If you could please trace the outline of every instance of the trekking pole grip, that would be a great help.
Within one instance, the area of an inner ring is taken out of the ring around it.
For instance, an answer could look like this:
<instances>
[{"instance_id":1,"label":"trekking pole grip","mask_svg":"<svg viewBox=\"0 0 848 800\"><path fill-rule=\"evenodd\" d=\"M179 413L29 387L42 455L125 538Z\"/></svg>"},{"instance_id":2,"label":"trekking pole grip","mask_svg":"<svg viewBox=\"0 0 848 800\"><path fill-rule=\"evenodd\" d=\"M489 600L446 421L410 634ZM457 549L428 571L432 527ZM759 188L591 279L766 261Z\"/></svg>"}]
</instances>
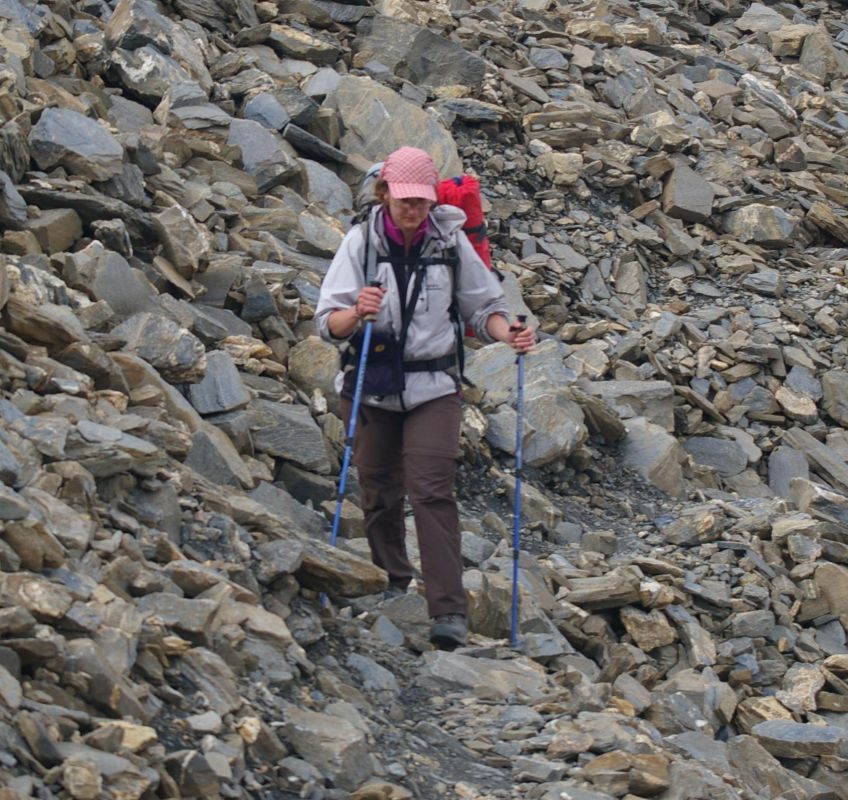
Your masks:
<instances>
[{"instance_id":1,"label":"trekking pole grip","mask_svg":"<svg viewBox=\"0 0 848 800\"><path fill-rule=\"evenodd\" d=\"M516 317L516 322L510 325L510 330L517 332L525 329L527 321L527 315L522 314L518 314ZM525 355L525 351L521 350L522 351L518 351L518 357Z\"/></svg>"},{"instance_id":2,"label":"trekking pole grip","mask_svg":"<svg viewBox=\"0 0 848 800\"><path fill-rule=\"evenodd\" d=\"M361 320L366 323L376 321L377 315L378 314L372 313L361 316ZM381 284L378 280L373 280L369 282L368 286L372 288L381 288Z\"/></svg>"}]
</instances>

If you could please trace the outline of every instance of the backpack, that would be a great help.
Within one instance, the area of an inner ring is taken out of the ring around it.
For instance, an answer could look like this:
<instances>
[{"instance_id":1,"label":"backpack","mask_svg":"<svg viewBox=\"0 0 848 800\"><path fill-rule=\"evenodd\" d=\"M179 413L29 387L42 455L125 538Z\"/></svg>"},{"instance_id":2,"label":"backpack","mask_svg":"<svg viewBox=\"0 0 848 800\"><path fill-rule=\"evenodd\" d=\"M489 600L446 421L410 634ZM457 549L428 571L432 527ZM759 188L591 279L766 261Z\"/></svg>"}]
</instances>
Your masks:
<instances>
[{"instance_id":1,"label":"backpack","mask_svg":"<svg viewBox=\"0 0 848 800\"><path fill-rule=\"evenodd\" d=\"M483 213L480 182L469 174L443 180L437 187L438 203L456 206L465 212L467 219L463 229L475 250L489 270L493 269L489 240L487 235L485 218Z\"/></svg>"}]
</instances>

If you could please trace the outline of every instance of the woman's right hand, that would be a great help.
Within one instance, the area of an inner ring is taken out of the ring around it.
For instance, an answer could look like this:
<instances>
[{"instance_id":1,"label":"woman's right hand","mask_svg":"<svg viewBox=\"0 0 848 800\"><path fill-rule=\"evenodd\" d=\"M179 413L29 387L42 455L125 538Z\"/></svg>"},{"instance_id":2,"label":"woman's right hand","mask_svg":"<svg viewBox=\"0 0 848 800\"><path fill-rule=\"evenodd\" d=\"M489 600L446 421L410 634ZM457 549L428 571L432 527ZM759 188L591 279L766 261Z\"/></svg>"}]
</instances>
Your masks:
<instances>
[{"instance_id":1,"label":"woman's right hand","mask_svg":"<svg viewBox=\"0 0 848 800\"><path fill-rule=\"evenodd\" d=\"M380 309L382 299L386 290L376 284L362 289L354 305L343 309L338 309L330 313L327 319L328 328L332 336L338 339L345 339L355 331L363 319L375 319Z\"/></svg>"},{"instance_id":2,"label":"woman's right hand","mask_svg":"<svg viewBox=\"0 0 848 800\"><path fill-rule=\"evenodd\" d=\"M371 318L375 318L379 312L382 300L386 290L380 286L368 286L363 288L357 298L355 306L356 314L360 319Z\"/></svg>"}]
</instances>

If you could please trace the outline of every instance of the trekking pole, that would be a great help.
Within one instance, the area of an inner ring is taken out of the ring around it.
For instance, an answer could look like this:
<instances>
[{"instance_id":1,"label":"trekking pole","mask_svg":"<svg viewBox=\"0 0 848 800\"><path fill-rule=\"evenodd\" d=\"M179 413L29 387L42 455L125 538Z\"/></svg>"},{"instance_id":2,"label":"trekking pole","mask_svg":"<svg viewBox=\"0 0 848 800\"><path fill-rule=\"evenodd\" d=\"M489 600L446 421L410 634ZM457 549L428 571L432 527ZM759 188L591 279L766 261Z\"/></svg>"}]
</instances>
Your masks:
<instances>
[{"instance_id":1,"label":"trekking pole","mask_svg":"<svg viewBox=\"0 0 848 800\"><path fill-rule=\"evenodd\" d=\"M523 434L524 400L523 396L524 374L524 353L519 351L516 361L518 374L517 381L516 413L517 417L516 427L514 515L513 538L512 608L511 613L510 647L517 647L519 555L521 516L521 487L523 463ZM518 329L523 329L526 323L527 315L517 315Z\"/></svg>"},{"instance_id":2,"label":"trekking pole","mask_svg":"<svg viewBox=\"0 0 848 800\"><path fill-rule=\"evenodd\" d=\"M330 545L335 547L340 524L342 507L346 487L347 477L352 451L359 408L363 391L366 366L375 315L367 315L363 318L365 322L357 370L354 392L346 437L335 510L331 532ZM326 605L326 594L321 594L321 606ZM379 282L373 281L368 285L376 287L380 286Z\"/></svg>"}]
</instances>

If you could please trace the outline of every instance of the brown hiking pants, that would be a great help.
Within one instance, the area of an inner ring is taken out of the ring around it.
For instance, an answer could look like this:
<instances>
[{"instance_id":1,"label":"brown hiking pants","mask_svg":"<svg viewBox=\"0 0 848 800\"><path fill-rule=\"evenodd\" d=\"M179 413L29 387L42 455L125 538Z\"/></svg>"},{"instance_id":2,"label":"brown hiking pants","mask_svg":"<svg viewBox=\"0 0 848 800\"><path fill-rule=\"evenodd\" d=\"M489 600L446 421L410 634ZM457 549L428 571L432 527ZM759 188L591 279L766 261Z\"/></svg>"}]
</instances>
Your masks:
<instances>
[{"instance_id":1,"label":"brown hiking pants","mask_svg":"<svg viewBox=\"0 0 848 800\"><path fill-rule=\"evenodd\" d=\"M373 562L388 572L391 583L404 588L410 581L414 573L405 548L404 498L407 493L414 513L429 615L467 614L467 603L462 584L462 568L458 514L454 491L462 404L457 393L435 399L406 412L392 411L361 405L353 449L353 461L358 469L366 531ZM351 401L342 397L341 403L346 429L350 418Z\"/></svg>"}]
</instances>

